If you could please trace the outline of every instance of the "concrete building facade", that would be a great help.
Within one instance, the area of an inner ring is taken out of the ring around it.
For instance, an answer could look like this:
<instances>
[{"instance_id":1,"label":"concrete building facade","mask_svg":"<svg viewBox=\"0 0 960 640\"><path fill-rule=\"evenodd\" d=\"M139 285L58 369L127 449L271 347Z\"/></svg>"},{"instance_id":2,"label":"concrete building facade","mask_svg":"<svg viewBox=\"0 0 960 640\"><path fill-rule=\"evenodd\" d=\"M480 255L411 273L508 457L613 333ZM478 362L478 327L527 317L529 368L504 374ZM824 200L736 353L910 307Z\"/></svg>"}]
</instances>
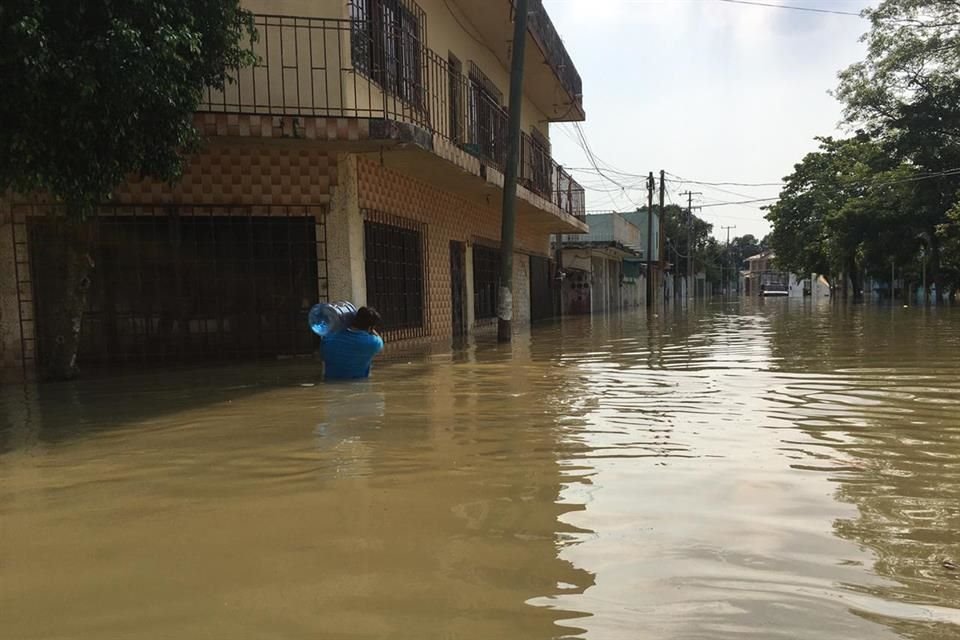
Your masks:
<instances>
[{"instance_id":1,"label":"concrete building facade","mask_svg":"<svg viewBox=\"0 0 960 640\"><path fill-rule=\"evenodd\" d=\"M80 366L292 355L311 352L317 344L307 330L306 313L317 300L340 299L377 306L385 317L387 340L443 339L491 326L495 317L506 129L511 1L425 0L249 0L260 37L256 47L260 62L253 68L232 71L233 81L224 92L209 91L194 121L206 141L203 151L188 159L184 177L175 185L131 178L97 214L92 254L96 263L81 340ZM531 7L524 90L515 254L514 317L519 325L550 312L530 288L553 285L551 234L586 232L583 189L550 157L550 122L584 120L581 81L545 10L536 0ZM51 231L44 221L63 213L44 196L9 194L0 199L0 362L5 370L32 371L44 358L45 323L52 313L46 292L62 267L47 246Z\"/></svg>"}]
</instances>

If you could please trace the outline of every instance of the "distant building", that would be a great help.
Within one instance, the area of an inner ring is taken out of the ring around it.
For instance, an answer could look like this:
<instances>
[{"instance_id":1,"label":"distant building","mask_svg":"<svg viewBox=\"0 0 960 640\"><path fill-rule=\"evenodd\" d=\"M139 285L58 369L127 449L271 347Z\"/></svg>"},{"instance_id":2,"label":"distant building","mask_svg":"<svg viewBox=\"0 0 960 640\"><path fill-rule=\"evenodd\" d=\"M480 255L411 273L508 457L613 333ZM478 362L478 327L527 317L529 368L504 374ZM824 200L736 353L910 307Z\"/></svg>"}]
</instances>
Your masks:
<instances>
[{"instance_id":1,"label":"distant building","mask_svg":"<svg viewBox=\"0 0 960 640\"><path fill-rule=\"evenodd\" d=\"M592 313L636 307L645 302L645 275L646 263L642 246L642 231L623 214L610 212L590 214L585 217L591 232L584 234L570 234L562 236L561 265L565 275L562 291L562 311L566 314Z\"/></svg>"},{"instance_id":2,"label":"distant building","mask_svg":"<svg viewBox=\"0 0 960 640\"><path fill-rule=\"evenodd\" d=\"M810 280L801 278L796 275L777 268L776 261L776 254L772 251L764 251L745 260L745 268L741 273L740 291L747 296L759 296L773 293L790 297L802 297L810 294Z\"/></svg>"}]
</instances>

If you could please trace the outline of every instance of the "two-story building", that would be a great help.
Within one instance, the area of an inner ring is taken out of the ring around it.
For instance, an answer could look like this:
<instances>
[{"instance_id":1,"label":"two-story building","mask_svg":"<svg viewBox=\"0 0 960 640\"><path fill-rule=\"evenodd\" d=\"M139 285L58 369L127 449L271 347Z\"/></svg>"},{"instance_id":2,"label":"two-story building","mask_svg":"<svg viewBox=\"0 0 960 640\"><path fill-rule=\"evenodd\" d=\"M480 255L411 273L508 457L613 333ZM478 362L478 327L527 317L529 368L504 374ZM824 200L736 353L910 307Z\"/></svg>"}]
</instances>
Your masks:
<instances>
[{"instance_id":1,"label":"two-story building","mask_svg":"<svg viewBox=\"0 0 960 640\"><path fill-rule=\"evenodd\" d=\"M194 121L206 139L205 150L190 158L183 178L175 185L133 178L99 209L96 222L93 281L82 331L80 365L265 357L312 352L316 342L306 325L306 313L316 301L344 299L377 307L385 318L388 341L459 336L495 321L513 10L511 0L247 0L259 34L256 66L232 71L226 91L208 91ZM531 291L556 286L550 251L550 234L586 232L583 190L551 156L550 123L584 120L581 79L541 2L532 0L526 46L514 290L516 323L548 312L532 310ZM16 196L0 201L0 357L3 365L31 369L50 350L46 329L54 313L44 293L61 270L63 257L46 249L51 231L43 218L54 209L44 198Z\"/></svg>"}]
</instances>

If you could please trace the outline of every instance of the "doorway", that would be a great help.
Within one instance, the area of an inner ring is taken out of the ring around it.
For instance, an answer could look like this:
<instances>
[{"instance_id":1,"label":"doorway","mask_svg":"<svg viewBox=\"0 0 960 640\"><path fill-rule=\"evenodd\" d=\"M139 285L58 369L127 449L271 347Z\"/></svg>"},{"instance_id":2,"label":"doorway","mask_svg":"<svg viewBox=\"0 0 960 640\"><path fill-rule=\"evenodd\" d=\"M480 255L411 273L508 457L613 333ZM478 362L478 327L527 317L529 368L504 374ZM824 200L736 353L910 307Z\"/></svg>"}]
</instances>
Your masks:
<instances>
[{"instance_id":1,"label":"doorway","mask_svg":"<svg viewBox=\"0 0 960 640\"><path fill-rule=\"evenodd\" d=\"M452 316L452 334L455 339L466 335L466 316L465 312L466 294L466 248L464 242L450 241L451 302Z\"/></svg>"}]
</instances>

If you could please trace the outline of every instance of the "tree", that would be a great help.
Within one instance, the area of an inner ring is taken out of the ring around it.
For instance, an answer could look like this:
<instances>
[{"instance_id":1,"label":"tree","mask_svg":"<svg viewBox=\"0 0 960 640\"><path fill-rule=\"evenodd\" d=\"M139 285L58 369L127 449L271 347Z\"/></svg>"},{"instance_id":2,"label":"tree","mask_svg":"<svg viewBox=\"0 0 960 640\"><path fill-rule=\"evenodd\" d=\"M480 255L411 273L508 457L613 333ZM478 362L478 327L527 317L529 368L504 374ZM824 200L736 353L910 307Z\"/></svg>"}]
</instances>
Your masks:
<instances>
[{"instance_id":1,"label":"tree","mask_svg":"<svg viewBox=\"0 0 960 640\"><path fill-rule=\"evenodd\" d=\"M63 254L65 267L59 291L45 291L58 311L49 319L51 344L47 375L63 379L76 374L76 357L91 268L91 219L100 204L110 200L112 191L133 173L173 182L181 174L184 155L196 149L200 141L191 121L206 87L224 87L227 69L250 64L254 59L251 43L255 37L251 15L240 7L239 0L127 0L121 3L104 0L11 0L0 6L0 76L5 80L0 96L0 193L10 190L23 194L45 195L62 205L63 213L54 220L57 240L51 248Z\"/></svg>"},{"instance_id":2,"label":"tree","mask_svg":"<svg viewBox=\"0 0 960 640\"><path fill-rule=\"evenodd\" d=\"M955 89L958 83L957 72L960 67L960 4L955 0L883 0L877 8L864 10L864 16L870 21L871 29L863 38L868 47L866 59L841 71L837 96L845 105L845 115L848 122L862 124L876 132L884 130L918 104ZM932 126L937 134L960 139L960 126L955 122ZM954 109L952 105L944 103L943 108Z\"/></svg>"},{"instance_id":3,"label":"tree","mask_svg":"<svg viewBox=\"0 0 960 640\"><path fill-rule=\"evenodd\" d=\"M735 237L731 240L729 248L729 261L736 270L742 269L744 263L748 258L758 254L762 251L760 243L754 235L750 234L745 234L747 235Z\"/></svg>"},{"instance_id":4,"label":"tree","mask_svg":"<svg viewBox=\"0 0 960 640\"><path fill-rule=\"evenodd\" d=\"M674 273L682 277L687 277L688 257L691 253L691 244L688 238L692 238L693 254L698 265L702 263L702 253L705 249L713 226L695 215L690 215L686 210L677 205L666 205L663 214L666 254L666 259L674 264Z\"/></svg>"},{"instance_id":5,"label":"tree","mask_svg":"<svg viewBox=\"0 0 960 640\"><path fill-rule=\"evenodd\" d=\"M941 299L950 270L940 266L957 260L954 256L944 256L939 227L947 222L947 212L954 204L960 184L960 175L949 173L960 166L960 4L955 0L884 0L877 8L864 11L872 26L864 38L868 46L867 58L841 72L837 96L845 104L845 115L848 123L866 128L873 136L886 142L899 156L931 178L915 185L913 209L930 259L931 277L937 284L937 298Z\"/></svg>"},{"instance_id":6,"label":"tree","mask_svg":"<svg viewBox=\"0 0 960 640\"><path fill-rule=\"evenodd\" d=\"M845 274L852 282L854 299L862 298L865 267L869 271L884 273L878 265L915 248L919 229L912 210L914 169L896 159L880 144L864 133L848 139L819 138L820 149L807 155L787 178L778 202L770 207L767 216L773 226L770 240L780 266L794 273Z\"/></svg>"}]
</instances>

